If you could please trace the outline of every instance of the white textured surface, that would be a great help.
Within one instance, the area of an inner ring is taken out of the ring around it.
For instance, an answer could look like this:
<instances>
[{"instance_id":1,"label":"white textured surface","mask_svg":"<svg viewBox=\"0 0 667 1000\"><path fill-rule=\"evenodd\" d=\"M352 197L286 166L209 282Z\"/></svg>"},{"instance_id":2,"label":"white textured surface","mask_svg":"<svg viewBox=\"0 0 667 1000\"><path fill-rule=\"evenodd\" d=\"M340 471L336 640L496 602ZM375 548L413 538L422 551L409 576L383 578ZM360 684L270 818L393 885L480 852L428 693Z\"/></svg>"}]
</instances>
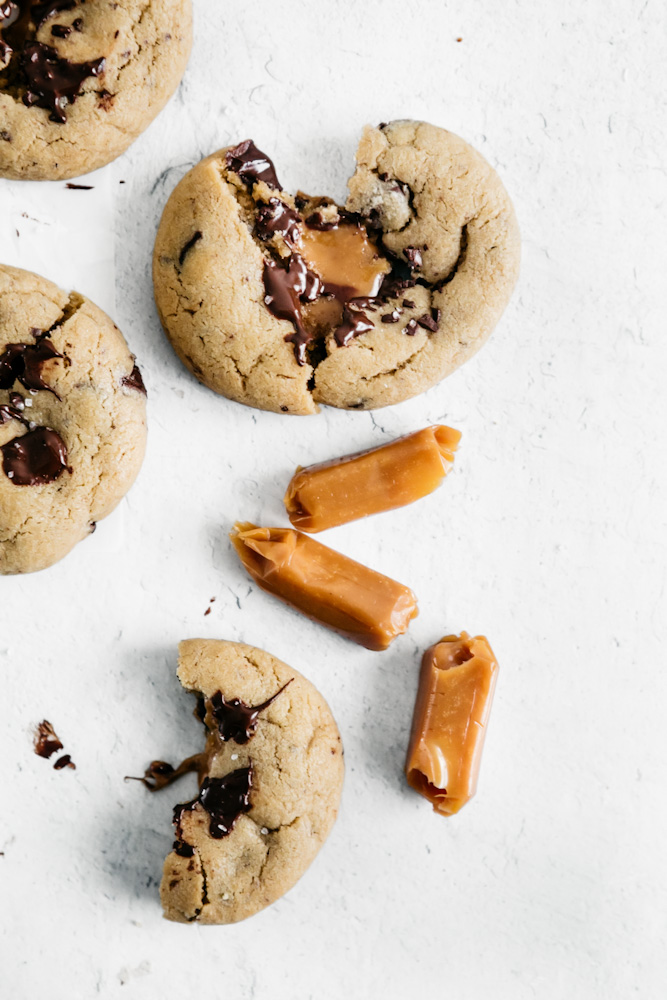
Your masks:
<instances>
[{"instance_id":1,"label":"white textured surface","mask_svg":"<svg viewBox=\"0 0 667 1000\"><path fill-rule=\"evenodd\" d=\"M0 993L15 1000L207 996L281 1000L437 996L474 1000L656 999L664 994L667 873L665 783L665 422L665 7L656 0L476 3L408 2L227 4L224 0L196 0L196 51L178 97L128 154L95 178L95 191L43 196L50 189L1 183L2 257L78 287L113 309L113 268L108 264L115 238L115 315L141 362L149 392L149 450L139 482L119 510L59 566L33 577L0 581L2 808L0 818ZM155 227L167 194L189 166L216 147L251 136L274 157L283 184L342 197L362 124L409 116L431 120L465 136L498 167L516 203L525 241L519 290L488 347L464 369L420 399L374 414L334 412L299 419L254 412L213 396L186 373L165 343L152 305L149 266ZM175 677L177 639L197 635L241 639L265 647L307 674L328 698L344 735L347 775L340 821L314 866L289 897L245 924L223 929L168 925L161 917L156 889L170 837L170 804L191 794L188 782L155 798L122 778L157 756L174 760L198 747L199 728ZM231 555L226 533L235 518L280 521L282 492L293 468L442 420L463 430L462 449L444 489L415 507L330 532L324 540L413 586L422 610L410 633L382 655L358 650L253 591ZM486 632L502 666L477 799L456 818L442 820L403 785L402 766L421 650L448 630ZM79 769L58 773L31 752L31 726L45 716L53 722ZM90 205L91 237L82 252L65 237L70 205ZM11 232L21 211L40 220Z\"/></svg>"}]
</instances>

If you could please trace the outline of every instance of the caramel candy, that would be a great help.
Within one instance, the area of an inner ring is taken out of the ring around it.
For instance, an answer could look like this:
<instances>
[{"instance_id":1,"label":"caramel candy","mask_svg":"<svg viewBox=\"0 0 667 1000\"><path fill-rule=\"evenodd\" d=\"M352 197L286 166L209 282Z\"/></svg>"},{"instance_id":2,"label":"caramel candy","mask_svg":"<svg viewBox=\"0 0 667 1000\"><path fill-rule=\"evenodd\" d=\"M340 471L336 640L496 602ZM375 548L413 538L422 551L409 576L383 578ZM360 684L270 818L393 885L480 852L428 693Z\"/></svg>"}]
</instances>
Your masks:
<instances>
[{"instance_id":1,"label":"caramel candy","mask_svg":"<svg viewBox=\"0 0 667 1000\"><path fill-rule=\"evenodd\" d=\"M498 669L494 655L485 637L479 636L472 638L463 631L460 636L449 635L428 649L423 658L405 771L408 783L432 803L435 811L443 815L451 815L459 811L475 794L487 722L491 707Z\"/></svg>"},{"instance_id":2,"label":"caramel candy","mask_svg":"<svg viewBox=\"0 0 667 1000\"><path fill-rule=\"evenodd\" d=\"M311 619L372 650L385 650L395 637L405 632L410 622L418 613L415 596L410 589L292 529L259 527L246 523L237 523L230 537L245 568L260 587L301 612Z\"/></svg>"},{"instance_id":3,"label":"caramel candy","mask_svg":"<svg viewBox=\"0 0 667 1000\"><path fill-rule=\"evenodd\" d=\"M439 486L453 464L461 433L444 425L435 425L398 439L380 447L298 470L288 486L284 501L291 524L307 532L316 532L367 516L407 505L431 493Z\"/></svg>"}]
</instances>

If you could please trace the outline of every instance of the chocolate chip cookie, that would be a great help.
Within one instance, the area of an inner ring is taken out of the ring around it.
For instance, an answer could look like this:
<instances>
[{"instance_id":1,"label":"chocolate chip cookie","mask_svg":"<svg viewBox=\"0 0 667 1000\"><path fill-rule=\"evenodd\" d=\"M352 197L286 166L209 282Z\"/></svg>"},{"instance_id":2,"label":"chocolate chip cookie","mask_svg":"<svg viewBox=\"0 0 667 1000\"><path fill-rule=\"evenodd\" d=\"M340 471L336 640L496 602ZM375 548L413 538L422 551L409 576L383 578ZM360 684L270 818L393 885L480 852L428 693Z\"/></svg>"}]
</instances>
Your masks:
<instances>
[{"instance_id":1,"label":"chocolate chip cookie","mask_svg":"<svg viewBox=\"0 0 667 1000\"><path fill-rule=\"evenodd\" d=\"M0 264L0 574L24 573L47 568L65 555L114 509L132 484L140 468L145 448L145 390L139 369L118 328L94 303L77 293L68 294L42 277Z\"/></svg>"},{"instance_id":2,"label":"chocolate chip cookie","mask_svg":"<svg viewBox=\"0 0 667 1000\"><path fill-rule=\"evenodd\" d=\"M293 887L309 866L329 834L337 814L344 772L341 738L326 702L309 681L272 655L242 643L195 639L181 642L178 675L185 689L197 695L196 717L206 726L206 749L175 768L162 761L153 761L143 780L152 790L163 787L187 771L197 771L200 791L193 800L177 805L174 811L176 838L172 852L166 857L160 893L166 918L174 921L224 925L245 919L272 903Z\"/></svg>"},{"instance_id":3,"label":"chocolate chip cookie","mask_svg":"<svg viewBox=\"0 0 667 1000\"><path fill-rule=\"evenodd\" d=\"M519 272L520 240L512 204L497 174L473 148L452 133L422 122L398 121L364 130L344 210L328 198L288 194L279 183L272 161L249 140L213 154L194 167L177 186L166 205L156 240L153 270L156 302L162 323L179 357L205 385L234 400L263 409L296 414L316 413L319 403L354 409L370 409L400 402L430 388L473 355L487 339L507 304Z\"/></svg>"},{"instance_id":4,"label":"chocolate chip cookie","mask_svg":"<svg viewBox=\"0 0 667 1000\"><path fill-rule=\"evenodd\" d=\"M191 0L29 0L7 0L0 4L0 176L22 179L53 179L74 177L102 166L120 155L152 121L175 90L183 74L191 46Z\"/></svg>"}]
</instances>

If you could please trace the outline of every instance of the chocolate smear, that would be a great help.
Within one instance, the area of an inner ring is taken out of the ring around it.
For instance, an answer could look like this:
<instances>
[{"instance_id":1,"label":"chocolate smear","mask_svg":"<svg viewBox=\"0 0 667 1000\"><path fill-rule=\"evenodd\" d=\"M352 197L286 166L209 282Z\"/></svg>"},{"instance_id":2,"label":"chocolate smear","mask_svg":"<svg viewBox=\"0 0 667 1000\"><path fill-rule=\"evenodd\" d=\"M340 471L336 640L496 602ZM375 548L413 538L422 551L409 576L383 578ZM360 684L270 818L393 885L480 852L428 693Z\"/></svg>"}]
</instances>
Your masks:
<instances>
[{"instance_id":1,"label":"chocolate smear","mask_svg":"<svg viewBox=\"0 0 667 1000\"><path fill-rule=\"evenodd\" d=\"M63 745L56 734L52 724L47 720L43 720L36 728L34 741L34 752L41 757L48 759L56 752L63 749Z\"/></svg>"},{"instance_id":2,"label":"chocolate smear","mask_svg":"<svg viewBox=\"0 0 667 1000\"><path fill-rule=\"evenodd\" d=\"M192 248L201 240L203 235L201 231L196 231L192 237L182 248L179 255L179 265L182 266L187 255Z\"/></svg>"},{"instance_id":3,"label":"chocolate smear","mask_svg":"<svg viewBox=\"0 0 667 1000\"><path fill-rule=\"evenodd\" d=\"M66 184L66 188L72 190L91 190L95 187L91 185L77 184L78 183L67 182Z\"/></svg>"},{"instance_id":4,"label":"chocolate smear","mask_svg":"<svg viewBox=\"0 0 667 1000\"><path fill-rule=\"evenodd\" d=\"M323 287L322 282L316 274L308 269L301 255L295 252L289 256L286 268L270 260L264 261L263 279L265 291L265 303L270 312L278 318L289 320L294 325L294 333L286 335L285 340L294 345L294 353L299 366L307 363L307 345L312 340L312 336L303 325L300 304L314 301L322 293Z\"/></svg>"},{"instance_id":5,"label":"chocolate smear","mask_svg":"<svg viewBox=\"0 0 667 1000\"><path fill-rule=\"evenodd\" d=\"M263 181L270 187L274 189L281 189L273 163L269 157L256 147L253 141L249 139L226 152L225 159L228 169L237 174L246 186L251 187L258 181Z\"/></svg>"},{"instance_id":6,"label":"chocolate smear","mask_svg":"<svg viewBox=\"0 0 667 1000\"><path fill-rule=\"evenodd\" d=\"M21 67L27 81L28 88L22 99L26 106L37 106L51 111L50 120L57 123L62 123L66 121L65 109L68 103L74 103L81 90L84 81L91 76L98 77L105 69L105 59L101 58L87 62L74 63L59 56L55 49L40 42L32 41L24 46L21 61Z\"/></svg>"},{"instance_id":7,"label":"chocolate smear","mask_svg":"<svg viewBox=\"0 0 667 1000\"><path fill-rule=\"evenodd\" d=\"M266 203L260 205L256 215L256 233L259 238L265 241L269 240L275 235L282 236L286 243L293 249L300 241L301 230L299 214L278 198L272 198Z\"/></svg>"},{"instance_id":8,"label":"chocolate smear","mask_svg":"<svg viewBox=\"0 0 667 1000\"><path fill-rule=\"evenodd\" d=\"M122 377L121 382L122 385L146 395L147 393L139 367L135 364L130 374Z\"/></svg>"},{"instance_id":9,"label":"chocolate smear","mask_svg":"<svg viewBox=\"0 0 667 1000\"><path fill-rule=\"evenodd\" d=\"M351 298L343 307L343 320L341 324L335 331L334 336L336 343L339 347L348 346L351 340L373 329L374 323L366 314L364 310L375 311L379 305L378 298L360 298Z\"/></svg>"},{"instance_id":10,"label":"chocolate smear","mask_svg":"<svg viewBox=\"0 0 667 1000\"><path fill-rule=\"evenodd\" d=\"M35 344L16 343L8 344L0 355L0 389L9 389L17 380L28 390L45 390L51 392L58 398L57 393L42 378L42 366L51 359L64 357L55 348L52 342L41 334Z\"/></svg>"},{"instance_id":11,"label":"chocolate smear","mask_svg":"<svg viewBox=\"0 0 667 1000\"><path fill-rule=\"evenodd\" d=\"M215 720L220 738L224 742L233 741L241 745L246 744L256 732L259 714L271 705L292 681L287 682L271 698L256 706L250 706L238 698L227 701L220 691L216 692L210 699L210 713Z\"/></svg>"},{"instance_id":12,"label":"chocolate smear","mask_svg":"<svg viewBox=\"0 0 667 1000\"><path fill-rule=\"evenodd\" d=\"M197 772L200 776L208 764L206 754L200 753L187 758L176 768L164 761L156 760L152 761L145 771L143 777L126 776L125 780L132 780L139 781L151 792L159 791L172 783L186 773Z\"/></svg>"},{"instance_id":13,"label":"chocolate smear","mask_svg":"<svg viewBox=\"0 0 667 1000\"><path fill-rule=\"evenodd\" d=\"M15 486L31 486L48 484L58 479L65 470L69 471L67 463L67 450L65 444L59 434L51 428L37 427L24 435L13 439L1 447L3 470Z\"/></svg>"},{"instance_id":14,"label":"chocolate smear","mask_svg":"<svg viewBox=\"0 0 667 1000\"><path fill-rule=\"evenodd\" d=\"M184 843L181 834L181 823L184 812L193 811L199 805L210 815L209 834L216 839L221 839L230 834L240 816L251 810L250 795L252 787L253 773L252 764L247 767L238 769L221 778L205 778L201 786L198 796L190 802L177 805L174 810L174 823L176 827L178 843Z\"/></svg>"}]
</instances>

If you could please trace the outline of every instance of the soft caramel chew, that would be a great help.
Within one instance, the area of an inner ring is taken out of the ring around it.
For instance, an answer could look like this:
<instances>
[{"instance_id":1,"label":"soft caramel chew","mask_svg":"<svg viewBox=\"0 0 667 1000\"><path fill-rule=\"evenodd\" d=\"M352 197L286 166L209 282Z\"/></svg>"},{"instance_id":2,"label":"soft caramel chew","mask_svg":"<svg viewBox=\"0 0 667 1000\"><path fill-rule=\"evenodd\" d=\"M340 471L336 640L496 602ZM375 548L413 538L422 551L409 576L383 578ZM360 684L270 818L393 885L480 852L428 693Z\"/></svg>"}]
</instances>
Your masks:
<instances>
[{"instance_id":1,"label":"soft caramel chew","mask_svg":"<svg viewBox=\"0 0 667 1000\"><path fill-rule=\"evenodd\" d=\"M405 632L410 622L418 613L415 596L410 589L292 529L259 527L245 523L238 523L230 537L245 568L261 588L272 594L313 620L372 650L385 650L395 637Z\"/></svg>"},{"instance_id":2,"label":"soft caramel chew","mask_svg":"<svg viewBox=\"0 0 667 1000\"><path fill-rule=\"evenodd\" d=\"M308 532L316 532L367 516L407 505L433 492L441 483L453 464L461 433L444 425L434 425L374 449L297 470L288 486L284 501L290 521L295 527Z\"/></svg>"},{"instance_id":3,"label":"soft caramel chew","mask_svg":"<svg viewBox=\"0 0 667 1000\"><path fill-rule=\"evenodd\" d=\"M443 815L451 815L459 811L475 793L485 734L498 672L498 665L486 638L482 636L472 638L463 631L460 636L447 636L426 651L423 657L418 692L414 712L411 738L405 769L408 783L432 803L435 811Z\"/></svg>"}]
</instances>

